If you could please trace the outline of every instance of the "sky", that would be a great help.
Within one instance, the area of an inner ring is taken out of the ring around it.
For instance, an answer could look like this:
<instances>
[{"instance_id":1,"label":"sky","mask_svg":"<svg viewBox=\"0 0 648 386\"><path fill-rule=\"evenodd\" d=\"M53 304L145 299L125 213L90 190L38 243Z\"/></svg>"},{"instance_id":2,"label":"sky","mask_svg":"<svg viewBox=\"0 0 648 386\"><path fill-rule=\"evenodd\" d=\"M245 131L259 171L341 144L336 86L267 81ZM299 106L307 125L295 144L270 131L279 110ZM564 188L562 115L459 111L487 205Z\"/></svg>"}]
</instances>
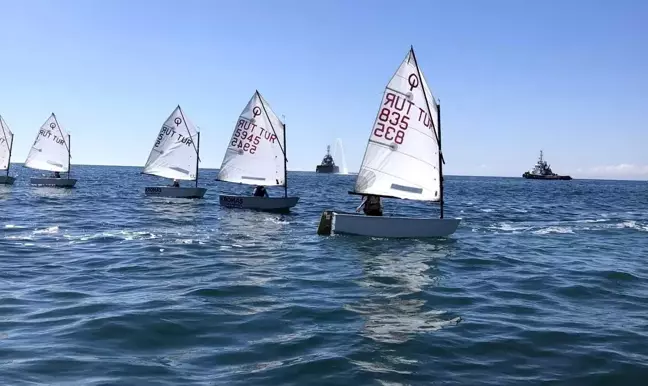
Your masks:
<instances>
[{"instance_id":1,"label":"sky","mask_svg":"<svg viewBox=\"0 0 648 386\"><path fill-rule=\"evenodd\" d=\"M327 145L341 138L349 171L358 171L386 84L413 44L421 68L434 95L441 100L445 175L519 176L534 165L541 148L555 172L581 178L648 179L648 2L641 0L551 0L539 1L505 0L408 1L360 0L250 0L242 1L200 0L20 1L0 0L0 113L15 134L13 161L23 163L42 123L55 111L60 124L71 133L72 164L143 166L164 120L178 104L201 131L201 168L219 168L237 118L257 88L278 115L285 115L289 170L314 170L324 155Z\"/></svg>"}]
</instances>

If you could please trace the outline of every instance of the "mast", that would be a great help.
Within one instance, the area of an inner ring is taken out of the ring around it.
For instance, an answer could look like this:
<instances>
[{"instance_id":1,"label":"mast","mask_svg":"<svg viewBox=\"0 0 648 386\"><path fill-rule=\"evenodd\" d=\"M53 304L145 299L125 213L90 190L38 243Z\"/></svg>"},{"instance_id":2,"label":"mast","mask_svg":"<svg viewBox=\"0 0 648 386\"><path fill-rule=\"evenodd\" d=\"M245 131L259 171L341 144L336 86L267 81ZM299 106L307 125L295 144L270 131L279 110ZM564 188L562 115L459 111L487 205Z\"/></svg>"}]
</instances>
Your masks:
<instances>
[{"instance_id":1,"label":"mast","mask_svg":"<svg viewBox=\"0 0 648 386\"><path fill-rule=\"evenodd\" d=\"M198 130L197 135L197 153L196 170L195 174L196 174L195 184L196 188L198 187L198 183L199 163L200 160L199 155L200 137L200 133Z\"/></svg>"},{"instance_id":2,"label":"mast","mask_svg":"<svg viewBox=\"0 0 648 386\"><path fill-rule=\"evenodd\" d=\"M195 175L196 177L195 182L195 186L198 187L198 180L199 160L200 162L199 154L199 150L200 134L197 130L197 142L198 143L194 144L192 139L192 145L193 145L197 155L196 167L196 171ZM191 133L188 127L186 119L184 116L182 108L181 108L179 104L177 107L182 117L182 120L185 126L187 133L191 139Z\"/></svg>"},{"instance_id":3,"label":"mast","mask_svg":"<svg viewBox=\"0 0 648 386\"><path fill-rule=\"evenodd\" d=\"M68 134L68 180L70 177L71 163L71 159L70 142L70 134Z\"/></svg>"},{"instance_id":4,"label":"mast","mask_svg":"<svg viewBox=\"0 0 648 386\"><path fill-rule=\"evenodd\" d=\"M437 104L437 111L438 133L438 159L439 167L440 189L440 219L443 219L444 215L444 188L443 165L443 161L441 147L441 113L440 100Z\"/></svg>"},{"instance_id":5,"label":"mast","mask_svg":"<svg viewBox=\"0 0 648 386\"><path fill-rule=\"evenodd\" d=\"M412 45L411 50L412 56L414 60L421 87L428 110L428 114L430 114L430 119L432 127L432 130L437 141L438 149L439 177L440 189L440 218L443 219L443 208L444 204L443 195L443 179L442 166L444 159L441 150L441 135L440 112L440 103L436 103L437 109L437 118L439 127L437 128L433 127L435 126L430 113L431 112L430 105L428 100L426 91L424 85L422 75L420 71L413 47ZM436 133L438 128L438 134Z\"/></svg>"},{"instance_id":6,"label":"mast","mask_svg":"<svg viewBox=\"0 0 648 386\"><path fill-rule=\"evenodd\" d=\"M10 143L9 152L9 156L7 168L6 173L7 177L9 177L9 170L11 162L11 156L13 144L13 134ZM6 136L5 134L5 138L6 140Z\"/></svg>"},{"instance_id":7,"label":"mast","mask_svg":"<svg viewBox=\"0 0 648 386\"><path fill-rule=\"evenodd\" d=\"M9 155L8 162L6 172L7 177L9 176L9 172L11 161L11 156L13 144L13 134L8 148L8 157ZM1 115L0 116L0 129L2 130L2 134L6 143L7 143L6 139L7 139L5 126L4 125L4 121Z\"/></svg>"},{"instance_id":8,"label":"mast","mask_svg":"<svg viewBox=\"0 0 648 386\"><path fill-rule=\"evenodd\" d=\"M284 155L284 197L288 198L287 197L287 184L288 186L287 177L287 158L285 152ZM284 118L283 128L283 132L284 152L287 148L286 141L286 133L285 116Z\"/></svg>"},{"instance_id":9,"label":"mast","mask_svg":"<svg viewBox=\"0 0 648 386\"><path fill-rule=\"evenodd\" d=\"M284 142L283 146L279 143L280 148L284 155L284 187L286 198L287 196L287 172L286 168L287 160L285 148L285 140L286 136L285 129L285 123L282 123L284 130L283 136ZM259 97L264 112L267 119L270 124L273 133L276 138L276 132L273 125L265 106L265 101L257 89L255 94Z\"/></svg>"},{"instance_id":10,"label":"mast","mask_svg":"<svg viewBox=\"0 0 648 386\"><path fill-rule=\"evenodd\" d=\"M68 175L68 179L70 178L71 162L71 152L70 139L71 137L69 133L68 135L68 139L66 145L66 147L68 151L68 169L67 173ZM55 114L52 111L52 116L53 116L60 134L63 139L63 135L62 131ZM37 138L38 140L38 135Z\"/></svg>"}]
</instances>

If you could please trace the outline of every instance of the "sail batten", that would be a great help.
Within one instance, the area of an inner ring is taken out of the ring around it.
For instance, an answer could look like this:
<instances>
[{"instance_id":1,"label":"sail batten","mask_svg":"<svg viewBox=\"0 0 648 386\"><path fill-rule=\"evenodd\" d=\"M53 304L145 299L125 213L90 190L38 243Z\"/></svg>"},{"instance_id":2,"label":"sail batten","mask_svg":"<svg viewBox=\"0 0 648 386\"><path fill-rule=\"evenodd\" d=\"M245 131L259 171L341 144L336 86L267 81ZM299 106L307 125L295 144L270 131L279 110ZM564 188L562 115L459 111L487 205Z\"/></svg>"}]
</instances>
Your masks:
<instances>
[{"instance_id":1,"label":"sail batten","mask_svg":"<svg viewBox=\"0 0 648 386\"><path fill-rule=\"evenodd\" d=\"M284 168L285 148L283 141L284 136L284 125L258 91L256 91L241 113L236 123L218 175L217 180L251 185L280 186L285 186L285 172Z\"/></svg>"},{"instance_id":2,"label":"sail batten","mask_svg":"<svg viewBox=\"0 0 648 386\"><path fill-rule=\"evenodd\" d=\"M11 153L11 149L13 141L13 134L7 125L2 116L0 116L0 170L4 171L9 168Z\"/></svg>"},{"instance_id":3,"label":"sail batten","mask_svg":"<svg viewBox=\"0 0 648 386\"><path fill-rule=\"evenodd\" d=\"M441 201L441 177L439 163L439 154L437 106L434 102L434 98L421 71L416 62L413 50L411 49L385 88L380 107L373 126L354 189L357 193L424 201Z\"/></svg>"},{"instance_id":4,"label":"sail batten","mask_svg":"<svg viewBox=\"0 0 648 386\"><path fill-rule=\"evenodd\" d=\"M69 136L66 130L59 125L53 112L41 127L24 164L25 167L41 170L56 172L69 172L70 163L70 155L68 142Z\"/></svg>"},{"instance_id":5,"label":"sail batten","mask_svg":"<svg viewBox=\"0 0 648 386\"><path fill-rule=\"evenodd\" d=\"M192 181L196 179L196 174L198 159L198 149L196 144L198 133L196 126L189 120L185 116L180 106L177 106L171 114L166 120L159 131L144 168L143 173L171 179L184 180Z\"/></svg>"}]
</instances>

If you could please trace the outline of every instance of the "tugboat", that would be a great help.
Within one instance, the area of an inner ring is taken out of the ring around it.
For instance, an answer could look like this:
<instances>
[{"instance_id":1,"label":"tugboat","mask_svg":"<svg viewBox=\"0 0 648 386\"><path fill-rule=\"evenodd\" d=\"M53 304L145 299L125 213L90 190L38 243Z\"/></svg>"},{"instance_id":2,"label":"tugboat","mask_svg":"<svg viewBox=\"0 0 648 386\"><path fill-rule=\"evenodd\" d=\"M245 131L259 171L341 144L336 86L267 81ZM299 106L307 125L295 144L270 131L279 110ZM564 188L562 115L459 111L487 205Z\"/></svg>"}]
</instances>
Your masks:
<instances>
[{"instance_id":1,"label":"tugboat","mask_svg":"<svg viewBox=\"0 0 648 386\"><path fill-rule=\"evenodd\" d=\"M540 156L538 161L532 170L528 171L523 174L523 178L531 179L554 180L570 180L573 179L569 176L562 176L552 172L550 165L548 165L546 161L543 160L543 153L544 152L540 151Z\"/></svg>"},{"instance_id":2,"label":"tugboat","mask_svg":"<svg viewBox=\"0 0 648 386\"><path fill-rule=\"evenodd\" d=\"M327 146L327 152L320 165L317 165L316 170L317 173L337 173L339 172L339 168L334 162L333 158L330 154L330 146L331 145Z\"/></svg>"}]
</instances>

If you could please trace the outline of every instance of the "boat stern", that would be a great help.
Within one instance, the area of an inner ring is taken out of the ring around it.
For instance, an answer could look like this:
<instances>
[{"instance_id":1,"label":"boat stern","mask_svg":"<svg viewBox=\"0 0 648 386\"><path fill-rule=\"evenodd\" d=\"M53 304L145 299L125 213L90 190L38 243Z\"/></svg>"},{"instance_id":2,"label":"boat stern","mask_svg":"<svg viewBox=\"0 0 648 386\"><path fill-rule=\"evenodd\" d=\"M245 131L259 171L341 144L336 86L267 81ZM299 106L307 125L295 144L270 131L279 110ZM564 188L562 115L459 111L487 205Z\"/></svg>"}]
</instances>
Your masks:
<instances>
[{"instance_id":1,"label":"boat stern","mask_svg":"<svg viewBox=\"0 0 648 386\"><path fill-rule=\"evenodd\" d=\"M317 235L327 236L331 236L333 229L333 221L335 212L329 210L325 210L321 216L319 225L317 231Z\"/></svg>"},{"instance_id":2,"label":"boat stern","mask_svg":"<svg viewBox=\"0 0 648 386\"><path fill-rule=\"evenodd\" d=\"M15 181L15 177L11 176L0 176L0 185L13 185L13 184Z\"/></svg>"}]
</instances>

